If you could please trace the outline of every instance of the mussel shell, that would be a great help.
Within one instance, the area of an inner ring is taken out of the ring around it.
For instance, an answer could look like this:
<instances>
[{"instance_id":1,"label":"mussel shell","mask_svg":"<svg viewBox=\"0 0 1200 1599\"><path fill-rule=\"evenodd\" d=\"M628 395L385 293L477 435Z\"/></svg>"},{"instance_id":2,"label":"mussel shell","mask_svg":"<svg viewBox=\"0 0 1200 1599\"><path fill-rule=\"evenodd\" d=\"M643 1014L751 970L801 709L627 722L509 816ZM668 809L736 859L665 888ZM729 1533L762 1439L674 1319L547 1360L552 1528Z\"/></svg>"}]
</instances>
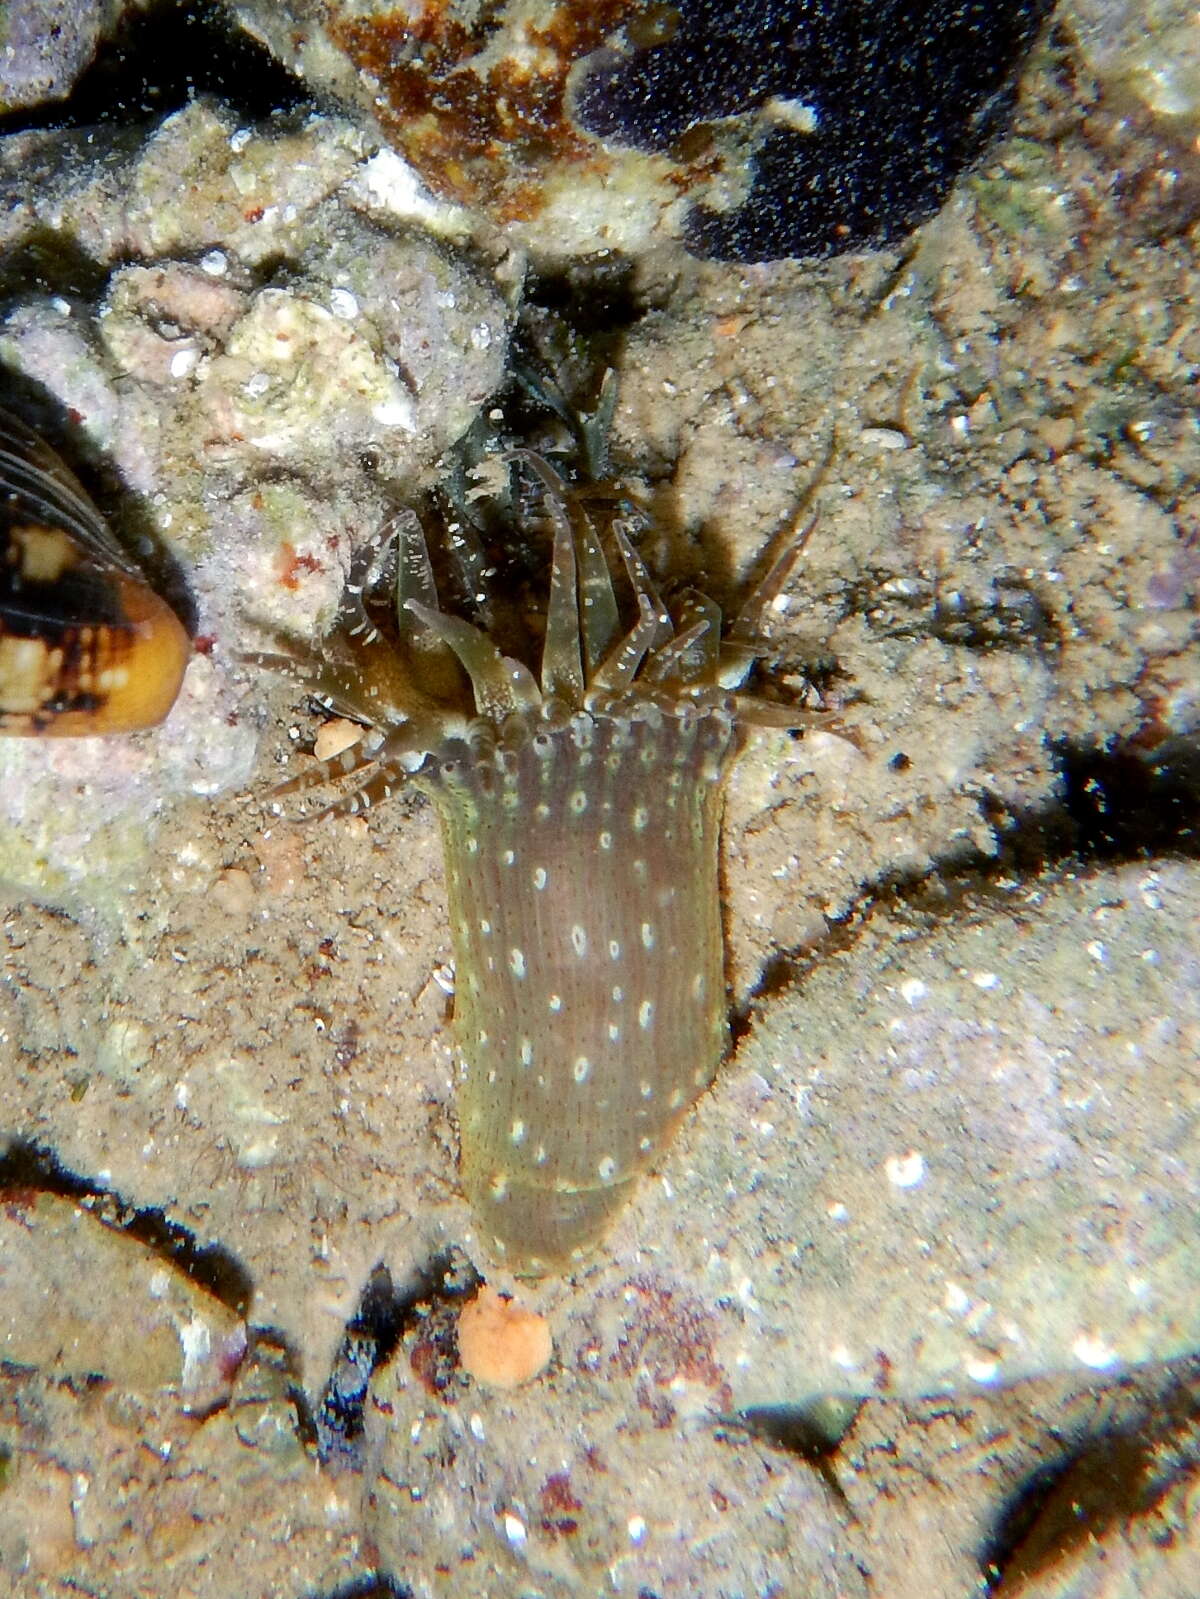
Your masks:
<instances>
[{"instance_id":1,"label":"mussel shell","mask_svg":"<svg viewBox=\"0 0 1200 1599\"><path fill-rule=\"evenodd\" d=\"M42 736L83 736L132 732L162 722L177 697L192 647L182 623L119 545L80 483L44 441L10 413L0 411L0 733Z\"/></svg>"}]
</instances>

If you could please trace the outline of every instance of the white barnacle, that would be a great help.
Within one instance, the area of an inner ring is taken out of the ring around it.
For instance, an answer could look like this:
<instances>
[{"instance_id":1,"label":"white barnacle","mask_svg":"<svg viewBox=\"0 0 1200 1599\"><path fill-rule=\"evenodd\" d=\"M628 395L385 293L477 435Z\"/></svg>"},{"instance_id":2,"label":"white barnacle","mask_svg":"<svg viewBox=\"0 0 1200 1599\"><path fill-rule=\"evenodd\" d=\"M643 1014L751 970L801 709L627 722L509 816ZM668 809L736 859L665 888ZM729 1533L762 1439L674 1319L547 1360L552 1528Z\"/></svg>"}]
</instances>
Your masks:
<instances>
[{"instance_id":1,"label":"white barnacle","mask_svg":"<svg viewBox=\"0 0 1200 1599\"><path fill-rule=\"evenodd\" d=\"M571 931L571 942L576 956L581 959L586 956L588 948L588 937L585 929L581 924L575 923Z\"/></svg>"}]
</instances>

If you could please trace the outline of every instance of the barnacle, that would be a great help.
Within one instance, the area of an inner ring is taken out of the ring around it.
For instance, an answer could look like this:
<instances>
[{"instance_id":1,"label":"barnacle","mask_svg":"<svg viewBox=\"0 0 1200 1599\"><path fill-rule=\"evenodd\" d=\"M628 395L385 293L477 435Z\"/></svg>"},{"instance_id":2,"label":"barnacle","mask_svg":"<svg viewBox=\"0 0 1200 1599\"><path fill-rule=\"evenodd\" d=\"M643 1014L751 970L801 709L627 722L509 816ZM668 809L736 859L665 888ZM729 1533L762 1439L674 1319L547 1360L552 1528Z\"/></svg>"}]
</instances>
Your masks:
<instances>
[{"instance_id":1,"label":"barnacle","mask_svg":"<svg viewBox=\"0 0 1200 1599\"><path fill-rule=\"evenodd\" d=\"M611 487L585 481L571 489L542 456L516 450L508 464L537 490L554 537L540 666L502 650L485 629L443 609L422 524L411 511L396 518L394 625L386 632L374 624L369 600L383 567L352 585L322 661L307 661L295 650L258 659L294 672L327 706L370 725L360 746L285 783L279 793L302 790L329 777L358 775L359 786L330 809L355 814L412 782L432 798L441 824L457 971L455 1031L465 1073L459 1098L462 1180L484 1228L515 1269L535 1273L572 1263L592 1244L717 1070L728 1040L717 856L723 779L747 725L801 727L819 713L771 705L736 689L759 650L752 629L802 541L792 538L725 640L717 606L696 594L671 615L634 547L627 509ZM583 427L580 452L596 463L601 429ZM629 590L624 607L605 543L611 544Z\"/></svg>"},{"instance_id":2,"label":"barnacle","mask_svg":"<svg viewBox=\"0 0 1200 1599\"><path fill-rule=\"evenodd\" d=\"M0 411L0 733L47 736L75 736L132 732L162 722L176 699L191 651L183 624L119 546L84 489L48 445L15 417Z\"/></svg>"}]
</instances>

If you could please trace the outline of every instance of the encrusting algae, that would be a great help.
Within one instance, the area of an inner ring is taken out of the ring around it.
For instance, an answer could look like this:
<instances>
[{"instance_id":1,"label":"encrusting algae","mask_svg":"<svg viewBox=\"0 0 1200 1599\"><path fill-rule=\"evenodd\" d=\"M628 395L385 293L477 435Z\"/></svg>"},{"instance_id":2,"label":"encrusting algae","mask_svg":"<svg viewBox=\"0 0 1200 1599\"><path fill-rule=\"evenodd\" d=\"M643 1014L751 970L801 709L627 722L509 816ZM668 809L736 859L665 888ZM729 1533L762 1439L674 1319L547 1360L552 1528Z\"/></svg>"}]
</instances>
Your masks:
<instances>
[{"instance_id":1,"label":"encrusting algae","mask_svg":"<svg viewBox=\"0 0 1200 1599\"><path fill-rule=\"evenodd\" d=\"M821 713L779 707L734 691L762 650L751 632L802 542L794 537L723 641L719 608L702 596L689 596L674 617L664 606L631 540L632 508L599 476L594 417L580 427L588 469L571 485L541 456L521 449L504 458L539 504L554 539L540 671L501 649L487 630L442 609L425 534L412 511L396 520L396 617L386 632L369 612L383 563L351 589L319 663L293 652L256 658L299 676L326 705L372 729L360 745L281 786L281 795L333 777L369 772L361 786L329 811L359 814L410 782L431 796L442 831L456 971L455 1036L465 1071L458 1102L463 1186L490 1240L513 1271L533 1276L579 1262L664 1148L683 1114L712 1081L728 1044L718 860L723 784L747 726L804 727ZM464 522L446 529L461 553L471 542ZM630 594L619 599L614 554ZM599 414L612 409L610 382Z\"/></svg>"}]
</instances>

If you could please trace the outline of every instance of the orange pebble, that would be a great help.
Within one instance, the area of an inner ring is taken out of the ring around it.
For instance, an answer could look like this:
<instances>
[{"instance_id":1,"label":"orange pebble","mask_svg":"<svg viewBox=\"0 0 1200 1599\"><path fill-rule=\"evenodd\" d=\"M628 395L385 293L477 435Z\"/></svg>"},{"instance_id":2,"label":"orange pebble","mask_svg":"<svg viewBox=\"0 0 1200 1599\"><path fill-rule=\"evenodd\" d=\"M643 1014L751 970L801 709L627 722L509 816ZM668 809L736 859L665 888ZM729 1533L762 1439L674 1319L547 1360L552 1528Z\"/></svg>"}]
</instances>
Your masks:
<instances>
[{"instance_id":1,"label":"orange pebble","mask_svg":"<svg viewBox=\"0 0 1200 1599\"><path fill-rule=\"evenodd\" d=\"M458 1345L461 1366L467 1373L486 1386L504 1390L513 1389L536 1378L548 1365L552 1352L552 1341L548 1323L544 1317L523 1307L485 1284L460 1313L458 1325Z\"/></svg>"}]
</instances>

